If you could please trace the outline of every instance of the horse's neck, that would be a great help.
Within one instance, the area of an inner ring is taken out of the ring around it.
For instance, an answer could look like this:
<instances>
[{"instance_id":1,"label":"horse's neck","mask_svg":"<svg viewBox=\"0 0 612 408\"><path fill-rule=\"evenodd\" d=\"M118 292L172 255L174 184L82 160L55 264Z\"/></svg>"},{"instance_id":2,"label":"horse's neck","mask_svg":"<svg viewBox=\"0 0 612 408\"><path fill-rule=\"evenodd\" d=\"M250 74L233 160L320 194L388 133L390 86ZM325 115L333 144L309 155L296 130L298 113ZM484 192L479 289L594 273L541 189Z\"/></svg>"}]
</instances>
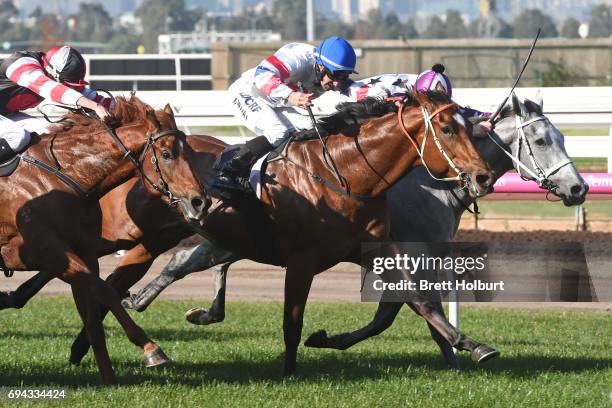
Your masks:
<instances>
[{"instance_id":1,"label":"horse's neck","mask_svg":"<svg viewBox=\"0 0 612 408\"><path fill-rule=\"evenodd\" d=\"M60 170L79 184L82 189L95 194L102 195L109 191L129 178L135 169L129 160L123 158L123 153L106 130L99 130L92 134L84 132L61 132L54 137L53 144L51 151L60 166ZM138 137L136 132L125 131L125 128L115 131L128 150L135 152L141 151L145 142L143 136Z\"/></svg>"},{"instance_id":2,"label":"horse's neck","mask_svg":"<svg viewBox=\"0 0 612 408\"><path fill-rule=\"evenodd\" d=\"M398 128L396 115L390 114L383 117L373 119L362 125L357 136L348 143L346 136L333 136L334 141L331 145L331 155L335 158L341 158L337 161L340 174L346 179L352 193L374 197L380 196L398 180L415 163L417 156L416 152L411 144ZM403 118L406 124L415 123L420 127L418 120ZM414 125L408 129L408 133L415 134L415 130Z\"/></svg>"}]
</instances>

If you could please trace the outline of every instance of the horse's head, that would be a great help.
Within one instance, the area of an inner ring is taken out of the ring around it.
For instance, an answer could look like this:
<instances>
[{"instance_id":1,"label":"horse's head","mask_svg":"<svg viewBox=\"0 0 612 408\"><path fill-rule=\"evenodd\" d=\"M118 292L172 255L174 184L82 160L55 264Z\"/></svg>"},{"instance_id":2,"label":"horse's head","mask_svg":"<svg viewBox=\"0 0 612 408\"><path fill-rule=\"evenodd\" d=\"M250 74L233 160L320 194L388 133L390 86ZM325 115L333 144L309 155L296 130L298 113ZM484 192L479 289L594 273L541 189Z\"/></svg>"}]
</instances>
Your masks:
<instances>
[{"instance_id":1,"label":"horse's head","mask_svg":"<svg viewBox=\"0 0 612 408\"><path fill-rule=\"evenodd\" d=\"M121 138L121 129L140 132L139 138L143 142L139 160L142 171L141 176L143 184L150 193L161 195L171 204L178 204L183 215L188 221L199 220L204 216L210 202L204 190L191 165L194 159L194 153L186 142L185 134L177 128L171 107L167 104L163 110L155 110L134 96L128 102L119 98L115 111L121 116L124 102L136 107L139 114L138 126L127 126L117 130Z\"/></svg>"},{"instance_id":2,"label":"horse's head","mask_svg":"<svg viewBox=\"0 0 612 408\"><path fill-rule=\"evenodd\" d=\"M521 164L513 163L517 171L525 178L536 181L542 186L561 198L566 206L582 204L588 191L588 186L580 175L567 154L564 144L564 136L546 117L543 113L543 103L539 94L536 102L526 99L522 101L513 93L511 99L502 111L500 120L495 126L501 130L497 134L515 157L519 159Z\"/></svg>"},{"instance_id":3,"label":"horse's head","mask_svg":"<svg viewBox=\"0 0 612 408\"><path fill-rule=\"evenodd\" d=\"M412 121L418 121L418 128L414 133L423 152L421 161L432 173L443 174L450 178L454 178L464 185L472 196L478 197L491 192L494 178L493 174L487 163L483 160L471 141L471 128L458 111L458 108L445 93L431 91L424 93L414 91L413 98L419 105L415 116L411 116Z\"/></svg>"}]
</instances>

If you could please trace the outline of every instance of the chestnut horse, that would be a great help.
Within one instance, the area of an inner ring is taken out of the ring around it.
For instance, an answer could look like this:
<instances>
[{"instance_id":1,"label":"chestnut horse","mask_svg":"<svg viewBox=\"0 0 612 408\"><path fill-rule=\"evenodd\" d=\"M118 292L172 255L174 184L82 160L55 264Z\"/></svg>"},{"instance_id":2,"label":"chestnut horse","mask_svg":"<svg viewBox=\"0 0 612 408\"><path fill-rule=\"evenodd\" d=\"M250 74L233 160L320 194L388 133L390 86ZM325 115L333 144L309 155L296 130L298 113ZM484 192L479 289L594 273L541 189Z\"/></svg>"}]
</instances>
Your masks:
<instances>
[{"instance_id":1,"label":"chestnut horse","mask_svg":"<svg viewBox=\"0 0 612 408\"><path fill-rule=\"evenodd\" d=\"M163 194L166 200L173 204L179 203L187 219L200 219L206 202L203 190L188 161L191 157L191 151L184 148L185 135L176 129L171 109L167 106L159 115L166 115L171 126L162 126L156 117L155 111L135 97L130 99L118 98L113 117L107 123L82 115L72 113L66 116L61 124L53 126L49 135L34 137L34 143L22 157L23 161L11 176L0 179L0 252L6 270L40 270L52 277L57 277L71 285L74 300L92 346L103 384L114 384L116 378L107 350L100 312L101 305L111 310L132 342L143 349L146 363L150 366L162 364L168 361L163 352L130 317L121 306L119 297L111 285L100 279L96 248L101 232L100 197L130 178L138 170L149 193L156 195ZM140 160L132 154L140 154Z\"/></svg>"},{"instance_id":2,"label":"chestnut horse","mask_svg":"<svg viewBox=\"0 0 612 408\"><path fill-rule=\"evenodd\" d=\"M388 238L386 203L381 197L385 190L417 162L417 154L399 125L395 115L390 114L379 118L371 118L363 124L356 123L327 138L327 144L351 192L345 192L331 182L334 176L320 156L319 141L301 141L290 144L285 160L269 162L262 197L263 213L246 213L238 208L222 205L216 207L201 226L206 235L243 257L287 267L285 320L286 358L285 373L294 372L303 311L312 276L343 260L359 262L360 241ZM409 107L401 113L400 120L409 124L408 135L415 135L420 143L429 129L444 136L437 140L438 147L426 143L422 149L430 170L437 173L451 173L450 167L468 169L471 177L479 183L470 187L474 195L485 194L490 188L491 175L471 146L465 128L455 121L455 108L445 96L429 94L436 102L417 94ZM144 235L141 242L128 255L110 278L116 288L124 291L142 276L152 261L151 253L158 250L152 241L160 242L158 233L148 239ZM264 213L274 220L274 225L268 225L266 238L271 242L266 249L250 238L251 217L263 218L259 225L266 225ZM195 149L216 156L224 149L224 145L206 139L198 141L190 140ZM363 122L366 104L350 104L340 115L361 117ZM85 339L82 334L74 344L71 361L80 361L87 349L82 347ZM129 194L136 196L141 189L134 183L133 187L121 186L116 195L123 194L129 212ZM441 157L441 148L453 156L451 165ZM395 110L392 103L378 103L377 109ZM117 225L126 226L125 217L111 216ZM128 270L127 265L134 264L137 259L140 263L139 268ZM439 316L432 310L426 317L438 320ZM190 234L184 229L184 235L174 238L174 243ZM430 120L428 109L435 112Z\"/></svg>"}]
</instances>

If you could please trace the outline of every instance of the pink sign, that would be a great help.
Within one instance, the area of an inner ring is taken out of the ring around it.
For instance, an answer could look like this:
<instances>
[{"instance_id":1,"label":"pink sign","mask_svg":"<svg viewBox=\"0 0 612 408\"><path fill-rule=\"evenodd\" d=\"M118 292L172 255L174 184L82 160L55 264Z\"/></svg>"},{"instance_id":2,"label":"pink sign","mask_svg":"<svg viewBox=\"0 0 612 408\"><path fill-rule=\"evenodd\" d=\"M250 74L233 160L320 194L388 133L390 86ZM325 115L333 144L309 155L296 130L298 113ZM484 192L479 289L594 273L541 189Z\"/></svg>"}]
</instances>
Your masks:
<instances>
[{"instance_id":1,"label":"pink sign","mask_svg":"<svg viewBox=\"0 0 612 408\"><path fill-rule=\"evenodd\" d=\"M494 186L494 192L499 193L541 193L546 191L546 190L539 188L536 182L522 180L517 173L508 173L498 179ZM589 194L612 194L612 174L608 173L580 173L589 187Z\"/></svg>"}]
</instances>

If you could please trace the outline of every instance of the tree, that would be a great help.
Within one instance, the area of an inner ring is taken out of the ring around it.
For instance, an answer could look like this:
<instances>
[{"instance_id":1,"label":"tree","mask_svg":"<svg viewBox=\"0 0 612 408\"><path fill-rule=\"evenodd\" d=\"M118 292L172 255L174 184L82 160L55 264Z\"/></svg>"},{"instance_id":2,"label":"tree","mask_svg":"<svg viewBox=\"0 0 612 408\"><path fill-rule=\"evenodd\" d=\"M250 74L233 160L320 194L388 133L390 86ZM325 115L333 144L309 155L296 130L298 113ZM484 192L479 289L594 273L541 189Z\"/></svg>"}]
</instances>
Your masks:
<instances>
[{"instance_id":1,"label":"tree","mask_svg":"<svg viewBox=\"0 0 612 408\"><path fill-rule=\"evenodd\" d=\"M145 0L135 12L135 15L141 19L143 31L142 36L142 42L147 52L156 52L158 48L158 35L164 33L171 31L192 31L195 24L201 17L200 12L191 10L186 10L184 0Z\"/></svg>"},{"instance_id":2,"label":"tree","mask_svg":"<svg viewBox=\"0 0 612 408\"><path fill-rule=\"evenodd\" d=\"M469 32L472 37L481 38L513 38L513 31L511 26L506 21L502 19L493 11L485 17L481 16L476 20L472 21L469 28Z\"/></svg>"},{"instance_id":3,"label":"tree","mask_svg":"<svg viewBox=\"0 0 612 408\"><path fill-rule=\"evenodd\" d=\"M7 31L11 30L13 25L10 19L18 15L18 11L11 0L0 0L0 34L4 34Z\"/></svg>"},{"instance_id":4,"label":"tree","mask_svg":"<svg viewBox=\"0 0 612 408\"><path fill-rule=\"evenodd\" d=\"M120 31L120 32L115 33L109 42L107 52L109 53L132 54L137 53L137 48L141 43L141 39L139 36L125 32Z\"/></svg>"},{"instance_id":5,"label":"tree","mask_svg":"<svg viewBox=\"0 0 612 408\"><path fill-rule=\"evenodd\" d=\"M306 24L305 20L306 12L306 0L276 0L273 9L273 14L279 28L280 28L282 37L285 40L306 40Z\"/></svg>"},{"instance_id":6,"label":"tree","mask_svg":"<svg viewBox=\"0 0 612 408\"><path fill-rule=\"evenodd\" d=\"M600 4L592 9L591 12L589 27L589 37L610 37L612 34L612 13L610 8L604 4Z\"/></svg>"},{"instance_id":7,"label":"tree","mask_svg":"<svg viewBox=\"0 0 612 408\"><path fill-rule=\"evenodd\" d=\"M556 37L558 34L554 23L551 17L543 13L538 9L526 9L514 19L513 24L514 38L531 38L535 36L539 26L542 30L540 36L542 37Z\"/></svg>"},{"instance_id":8,"label":"tree","mask_svg":"<svg viewBox=\"0 0 612 408\"><path fill-rule=\"evenodd\" d=\"M80 3L78 13L71 17L75 19L76 24L73 30L73 39L77 41L81 41L106 43L109 40L113 33L112 25L113 21L102 5L98 3Z\"/></svg>"},{"instance_id":9,"label":"tree","mask_svg":"<svg viewBox=\"0 0 612 408\"><path fill-rule=\"evenodd\" d=\"M578 31L580 26L580 22L576 19L571 16L564 21L560 31L560 35L565 38L580 38Z\"/></svg>"},{"instance_id":10,"label":"tree","mask_svg":"<svg viewBox=\"0 0 612 408\"><path fill-rule=\"evenodd\" d=\"M469 37L468 31L462 18L459 12L455 10L449 9L446 13L446 20L444 25L445 29L445 38L465 38Z\"/></svg>"},{"instance_id":11,"label":"tree","mask_svg":"<svg viewBox=\"0 0 612 408\"><path fill-rule=\"evenodd\" d=\"M355 35L355 26L347 24L339 20L328 20L321 18L319 18L315 27L316 33L317 38L326 38L337 35L342 37L346 39L353 39Z\"/></svg>"},{"instance_id":12,"label":"tree","mask_svg":"<svg viewBox=\"0 0 612 408\"><path fill-rule=\"evenodd\" d=\"M446 38L446 29L444 23L439 16L434 15L429 19L429 23L426 29L421 35L422 38L429 38L433 39L440 38Z\"/></svg>"}]
</instances>

